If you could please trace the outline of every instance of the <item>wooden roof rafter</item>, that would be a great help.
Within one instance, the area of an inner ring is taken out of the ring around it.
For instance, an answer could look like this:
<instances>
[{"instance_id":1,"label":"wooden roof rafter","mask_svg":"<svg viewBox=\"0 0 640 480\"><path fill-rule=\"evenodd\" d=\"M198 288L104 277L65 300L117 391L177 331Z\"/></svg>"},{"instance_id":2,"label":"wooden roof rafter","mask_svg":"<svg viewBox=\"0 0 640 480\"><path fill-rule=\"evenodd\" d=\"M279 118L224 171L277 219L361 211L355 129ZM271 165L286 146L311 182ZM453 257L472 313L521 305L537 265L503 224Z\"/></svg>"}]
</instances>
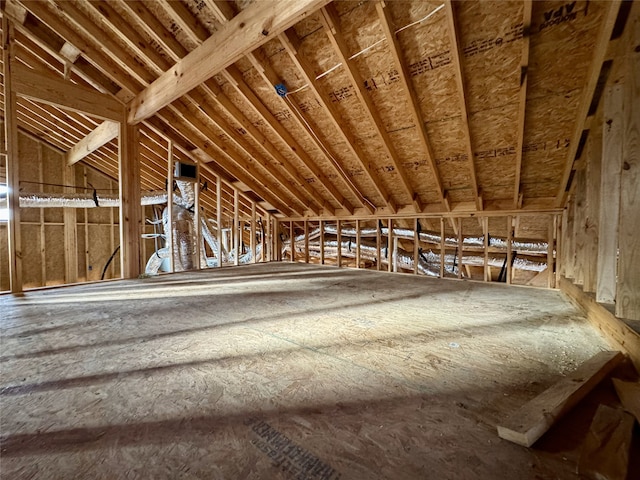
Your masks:
<instances>
[{"instance_id":1,"label":"wooden roof rafter","mask_svg":"<svg viewBox=\"0 0 640 480\"><path fill-rule=\"evenodd\" d=\"M273 94L291 114L298 127L303 130L311 141L317 148L320 152L323 158L331 168L333 172L350 193L356 198L362 207L372 214L375 210L375 206L368 201L349 178L344 170L335 160L325 146L311 129L306 119L302 113L283 97L276 93L274 86L281 82L277 75L269 63L265 61L260 61L256 55L256 51L247 55L247 58L268 86L274 89ZM348 207L352 205L347 202Z\"/></svg>"},{"instance_id":2,"label":"wooden roof rafter","mask_svg":"<svg viewBox=\"0 0 640 480\"><path fill-rule=\"evenodd\" d=\"M192 91L190 96L194 103L194 106L201 110L212 122L226 134L231 142L239 149L243 151L254 160L256 164L277 180L281 182L282 187L297 201L306 208L311 210L316 216L322 208L308 199L303 192L301 192L295 184L285 181L272 163L267 160L264 155L259 154L257 151L243 135L237 135L233 128L226 123L219 113L212 108L204 94L200 92L198 88Z\"/></svg>"},{"instance_id":3,"label":"wooden roof rafter","mask_svg":"<svg viewBox=\"0 0 640 480\"><path fill-rule=\"evenodd\" d=\"M397 39L396 34L391 27L392 22L389 13L388 8L383 0L377 0L376 4L379 20L381 25L396 67L404 92L411 107L410 109L420 142L427 158L427 161L433 173L433 179L442 203L447 211L451 208L447 194L444 190L443 185L428 136L427 130L420 111L420 107L417 95L411 81L407 67L401 55L402 49Z\"/></svg>"},{"instance_id":4,"label":"wooden roof rafter","mask_svg":"<svg viewBox=\"0 0 640 480\"><path fill-rule=\"evenodd\" d=\"M326 189L329 194L341 207L346 209L351 215L353 212L353 208L349 203L322 172L308 154L291 134L288 130L284 128L262 101L251 89L244 80L241 73L235 66L232 66L222 72L223 76L235 90L245 98L246 102L253 110L265 123L280 141L289 148L300 161L311 173L314 180L320 182L321 186ZM329 202L324 201L322 207L331 212L335 212L333 207Z\"/></svg>"},{"instance_id":5,"label":"wooden roof rafter","mask_svg":"<svg viewBox=\"0 0 640 480\"><path fill-rule=\"evenodd\" d=\"M181 126L181 133L192 132L196 134L187 135L188 139L198 146L204 152L217 162L219 166L243 183L256 187L255 192L276 208L289 212L293 211L303 214L303 210L294 202L278 193L278 187L274 185L253 168L243 156L232 150L226 145L213 142L211 138L215 138L219 135L194 115L185 116L186 109L176 111L167 108L156 114L165 121L171 119L167 123L172 126Z\"/></svg>"},{"instance_id":6,"label":"wooden roof rafter","mask_svg":"<svg viewBox=\"0 0 640 480\"><path fill-rule=\"evenodd\" d=\"M279 163L293 181L297 182L298 186L303 189L312 200L313 210L318 212L322 209L333 212L333 208L317 193L305 179L300 171L290 163L288 159L265 137L233 103L222 91L220 87L213 81L206 81L203 87L221 110L222 110L241 126L245 130L246 134L257 146L263 150L272 158Z\"/></svg>"},{"instance_id":7,"label":"wooden roof rafter","mask_svg":"<svg viewBox=\"0 0 640 480\"><path fill-rule=\"evenodd\" d=\"M121 87L124 91L119 95L124 101L128 101L140 87L140 84L125 70L109 56L105 55L100 49L98 45L94 45L80 34L67 25L48 8L49 3L36 1L27 4L23 4L27 9L53 32L73 45L83 53L81 57L86 59L95 67L112 81ZM18 0L22 3L25 0Z\"/></svg>"},{"instance_id":8,"label":"wooden roof rafter","mask_svg":"<svg viewBox=\"0 0 640 480\"><path fill-rule=\"evenodd\" d=\"M352 214L354 209L321 172L309 156L293 137L277 120L264 104L250 89L234 65L230 65L227 69L224 69L220 72L235 89L244 97L255 112L262 118L275 134L295 155L309 170L317 181L323 186L338 204ZM220 4L212 0L209 0L208 4L215 14L219 23L224 24L231 18L229 5L225 2ZM205 83L210 90L217 92L214 94L227 111L234 110L233 104L218 93L221 89L214 87L214 80L209 80ZM300 180L304 189L313 196L312 190L308 183L305 179L299 179L300 172L293 173L287 162L283 161L283 156L275 153L286 170ZM195 28L191 33L192 38L201 42L207 39L201 29ZM333 206L321 197L316 199L322 203L322 208L330 214L336 213ZM181 58L187 53L181 45L174 53ZM246 130L257 130L244 122ZM235 113L230 113L231 116L239 120L240 116ZM249 53L249 60L257 61L253 55ZM187 25L193 25L193 19ZM265 144L265 141L260 141L259 144ZM265 71L261 67L259 71ZM187 27L186 23L183 28Z\"/></svg>"},{"instance_id":9,"label":"wooden roof rafter","mask_svg":"<svg viewBox=\"0 0 640 480\"><path fill-rule=\"evenodd\" d=\"M244 55L270 40L274 36L294 24L301 18L327 4L331 0L299 0L295 2L256 2L241 12L225 25L158 78L131 102L129 119L130 123L137 123L147 118L213 76Z\"/></svg>"},{"instance_id":10,"label":"wooden roof rafter","mask_svg":"<svg viewBox=\"0 0 640 480\"><path fill-rule=\"evenodd\" d=\"M339 18L334 5L330 4L321 9L321 20L328 37L332 44L354 88L357 96L363 106L364 110L381 141L383 147L400 179L404 192L417 213L422 211L423 207L419 198L412 187L410 181L380 116L371 98L365 90L364 81L351 59L344 40Z\"/></svg>"},{"instance_id":11,"label":"wooden roof rafter","mask_svg":"<svg viewBox=\"0 0 640 480\"><path fill-rule=\"evenodd\" d=\"M166 125L160 128L145 121L142 128L140 129L142 136L146 137L152 145L148 145L148 148L152 148L162 162L161 168L166 169L165 161L168 154L167 148L162 143L169 143L169 138L165 136L166 132ZM224 178L224 174L219 172L215 172L211 167L199 160L192 152L188 152L185 148L181 146L181 139L175 136L171 141L177 141L174 145L174 155L178 156L182 155L191 161L200 163L202 169L207 175L212 175L216 178L220 176L223 183L223 193L228 193L231 191L230 195L233 195L233 191L238 189L231 184L228 178ZM240 201L249 208L252 203L258 203L259 200L249 198L245 192L241 192ZM257 207L266 215L268 212L258 205ZM212 196L214 190L212 188Z\"/></svg>"},{"instance_id":12,"label":"wooden roof rafter","mask_svg":"<svg viewBox=\"0 0 640 480\"><path fill-rule=\"evenodd\" d=\"M290 216L292 209L281 201L236 165L231 157L224 151L214 144L201 132L188 124L186 120L169 109L165 109L154 117L144 121L179 145L189 144L193 146L194 150L189 152L199 159L205 158L207 163L214 161L220 170L220 174L233 177L249 187L257 195L282 212L286 216Z\"/></svg>"},{"instance_id":13,"label":"wooden roof rafter","mask_svg":"<svg viewBox=\"0 0 640 480\"><path fill-rule=\"evenodd\" d=\"M517 136L516 155L515 178L514 198L513 200L514 208L519 208L522 204L521 186L520 184L522 169L522 159L524 152L524 143L525 123L528 75L528 70L530 47L530 38L532 7L532 0L524 0L523 25L523 42L522 55L520 65L520 89L518 97Z\"/></svg>"},{"instance_id":14,"label":"wooden roof rafter","mask_svg":"<svg viewBox=\"0 0 640 480\"><path fill-rule=\"evenodd\" d=\"M481 192L479 191L473 152L471 136L469 125L469 119L464 80L464 74L461 62L461 47L459 39L458 27L456 21L454 8L451 0L445 0L445 9L446 13L451 46L452 61L454 69L460 107L462 127L464 138L464 147L466 151L472 193L476 207L480 212L483 208Z\"/></svg>"},{"instance_id":15,"label":"wooden roof rafter","mask_svg":"<svg viewBox=\"0 0 640 480\"><path fill-rule=\"evenodd\" d=\"M388 207L394 214L398 209L378 175L367 160L366 156L352 134L340 120L340 115L327 94L320 86L312 67L305 57L298 54L300 41L293 30L289 29L278 37L288 54L290 58L301 73L307 85L319 102L340 138L344 141L350 154L362 168L367 178L383 202L383 207ZM359 198L363 198L365 209L367 204L374 206L371 200L362 194L356 187ZM335 163L339 163L339 159L335 159ZM302 112L297 113L303 116ZM350 178L349 182L354 183Z\"/></svg>"}]
</instances>

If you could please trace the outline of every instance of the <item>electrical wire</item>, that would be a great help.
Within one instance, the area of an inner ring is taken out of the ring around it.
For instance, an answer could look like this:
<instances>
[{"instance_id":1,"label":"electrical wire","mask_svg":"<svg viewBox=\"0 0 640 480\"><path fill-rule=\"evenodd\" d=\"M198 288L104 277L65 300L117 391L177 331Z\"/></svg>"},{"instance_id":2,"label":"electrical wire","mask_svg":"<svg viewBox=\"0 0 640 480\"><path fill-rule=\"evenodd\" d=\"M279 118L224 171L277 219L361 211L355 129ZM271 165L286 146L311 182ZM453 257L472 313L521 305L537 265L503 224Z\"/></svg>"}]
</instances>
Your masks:
<instances>
[{"instance_id":1,"label":"electrical wire","mask_svg":"<svg viewBox=\"0 0 640 480\"><path fill-rule=\"evenodd\" d=\"M444 7L443 3L424 17L400 28L393 33L396 35L404 30L424 22ZM386 38L382 38L371 45L356 53L350 56L349 61L367 52L386 40ZM343 65L341 62L315 77L317 80L327 75ZM297 89L287 93L286 95L295 94L309 87L306 83Z\"/></svg>"}]
</instances>

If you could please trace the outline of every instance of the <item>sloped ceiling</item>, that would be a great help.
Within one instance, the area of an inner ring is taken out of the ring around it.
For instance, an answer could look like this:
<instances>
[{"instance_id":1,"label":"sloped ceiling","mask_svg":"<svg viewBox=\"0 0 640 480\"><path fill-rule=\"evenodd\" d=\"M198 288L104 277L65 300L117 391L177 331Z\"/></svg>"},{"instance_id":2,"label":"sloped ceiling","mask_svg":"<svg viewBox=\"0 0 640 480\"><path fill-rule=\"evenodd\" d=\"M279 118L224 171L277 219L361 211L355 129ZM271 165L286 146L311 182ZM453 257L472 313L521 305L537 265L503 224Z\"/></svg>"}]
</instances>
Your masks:
<instances>
[{"instance_id":1,"label":"sloped ceiling","mask_svg":"<svg viewBox=\"0 0 640 480\"><path fill-rule=\"evenodd\" d=\"M141 123L142 188L146 190L166 188L168 139L173 142L176 157L202 161L204 180L213 186L216 174L247 193L240 208L250 212L250 200L257 200L260 209L286 217L308 217L488 210L550 209L562 207L582 133L608 48L620 2L568 1L396 1L333 1L269 40ZM260 2L199 0L7 1L2 12L14 22L17 60L27 66L112 95L127 105L188 54L244 10L250 15ZM66 152L101 124L99 120L22 98L18 102L19 127ZM81 160L117 179L117 143L114 139ZM216 211L215 188L208 188L201 197L206 210ZM231 187L224 186L223 197L232 198ZM223 208L230 211L230 200L224 200Z\"/></svg>"}]
</instances>

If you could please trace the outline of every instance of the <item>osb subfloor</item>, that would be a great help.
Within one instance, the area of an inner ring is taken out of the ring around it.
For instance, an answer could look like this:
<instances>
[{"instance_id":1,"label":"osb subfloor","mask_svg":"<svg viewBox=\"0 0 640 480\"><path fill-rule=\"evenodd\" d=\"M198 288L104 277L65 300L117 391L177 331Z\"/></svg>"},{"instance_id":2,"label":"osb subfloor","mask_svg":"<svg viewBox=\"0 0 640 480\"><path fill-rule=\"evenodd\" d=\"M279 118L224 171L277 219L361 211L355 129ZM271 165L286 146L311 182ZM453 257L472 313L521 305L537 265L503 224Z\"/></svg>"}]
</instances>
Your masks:
<instances>
[{"instance_id":1,"label":"osb subfloor","mask_svg":"<svg viewBox=\"0 0 640 480\"><path fill-rule=\"evenodd\" d=\"M0 395L2 422L1 478L110 479L296 479L524 479L577 478L575 445L525 449L497 438L496 423L597 351L607 348L602 339L559 292L327 267L282 263L249 266L27 293L24 297L0 296L2 338Z\"/></svg>"}]
</instances>

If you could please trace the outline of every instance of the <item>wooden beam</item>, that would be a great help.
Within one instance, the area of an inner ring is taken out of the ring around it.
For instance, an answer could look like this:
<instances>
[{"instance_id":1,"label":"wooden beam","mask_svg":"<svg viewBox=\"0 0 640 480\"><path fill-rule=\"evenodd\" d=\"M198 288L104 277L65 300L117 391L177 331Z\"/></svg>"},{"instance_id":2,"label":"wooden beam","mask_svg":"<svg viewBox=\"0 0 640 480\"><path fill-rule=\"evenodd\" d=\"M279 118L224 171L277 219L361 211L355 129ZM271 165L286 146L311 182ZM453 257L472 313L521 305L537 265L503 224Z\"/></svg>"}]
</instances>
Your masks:
<instances>
[{"instance_id":1,"label":"wooden beam","mask_svg":"<svg viewBox=\"0 0 640 480\"><path fill-rule=\"evenodd\" d=\"M337 243L336 264L337 268L342 266L342 231L341 233L342 224L341 220L336 220Z\"/></svg>"},{"instance_id":2,"label":"wooden beam","mask_svg":"<svg viewBox=\"0 0 640 480\"><path fill-rule=\"evenodd\" d=\"M445 270L445 219L440 217L440 272L439 274L440 278L444 278Z\"/></svg>"},{"instance_id":3,"label":"wooden beam","mask_svg":"<svg viewBox=\"0 0 640 480\"><path fill-rule=\"evenodd\" d=\"M256 255L257 251L256 246L256 206L255 202L252 202L251 207L251 219L250 236L251 234L250 241L250 247L252 258L252 263L256 263Z\"/></svg>"},{"instance_id":4,"label":"wooden beam","mask_svg":"<svg viewBox=\"0 0 640 480\"><path fill-rule=\"evenodd\" d=\"M555 275L554 274L554 250L555 238L556 224L555 226L556 216L550 216L549 219L547 241L548 244L547 249L547 288L553 288L554 286Z\"/></svg>"},{"instance_id":5,"label":"wooden beam","mask_svg":"<svg viewBox=\"0 0 640 480\"><path fill-rule=\"evenodd\" d=\"M310 256L309 247L309 226L308 224L309 222L305 220L304 223L304 250L305 248L304 261L305 263L309 263Z\"/></svg>"},{"instance_id":6,"label":"wooden beam","mask_svg":"<svg viewBox=\"0 0 640 480\"><path fill-rule=\"evenodd\" d=\"M483 251L484 263L483 265L484 281L487 282L491 281L489 266L488 262L489 236L489 218L484 216L483 221Z\"/></svg>"},{"instance_id":7,"label":"wooden beam","mask_svg":"<svg viewBox=\"0 0 640 480\"><path fill-rule=\"evenodd\" d=\"M236 188L234 191L234 206L233 225L232 232L233 244L233 248L235 252L234 259L234 265L237 266L239 265L240 250L240 243L239 239L240 235L239 220L239 193Z\"/></svg>"},{"instance_id":8,"label":"wooden beam","mask_svg":"<svg viewBox=\"0 0 640 480\"><path fill-rule=\"evenodd\" d=\"M130 104L129 123L137 123L147 118L233 63L294 24L300 19L312 13L331 0L299 0L283 2L258 2L246 8L195 49L162 75L148 87L134 98Z\"/></svg>"},{"instance_id":9,"label":"wooden beam","mask_svg":"<svg viewBox=\"0 0 640 480\"><path fill-rule=\"evenodd\" d=\"M235 106L227 96L223 93L221 88L214 81L209 81L203 86L213 99L217 106L239 124L244 131L241 135L245 135L252 140L254 145L261 150L267 159L272 159L273 163L280 166L288 175L291 180L295 182L296 190L300 189L305 192L307 197L304 201L309 205L309 209L315 212L319 212L324 209L334 213L334 209L323 200L319 192L315 190L309 182L307 182L300 169L292 164L260 131L246 116L239 108ZM275 175L282 176L281 172L274 170Z\"/></svg>"},{"instance_id":10,"label":"wooden beam","mask_svg":"<svg viewBox=\"0 0 640 480\"><path fill-rule=\"evenodd\" d=\"M513 204L514 208L519 208L521 200L521 187L520 183L521 179L524 142L524 135L526 104L528 80L528 70L530 46L530 37L532 8L533 0L524 0L522 49L522 54L520 64L520 88L518 96L518 110L516 126L517 130L516 139L516 155L515 178L514 195Z\"/></svg>"},{"instance_id":11,"label":"wooden beam","mask_svg":"<svg viewBox=\"0 0 640 480\"><path fill-rule=\"evenodd\" d=\"M612 348L619 349L627 354L637 370L640 371L640 334L634 330L622 320L618 318L605 307L597 303L593 297L584 293L580 287L569 280L563 277L560 281L558 286L576 306L585 312L588 320L602 335Z\"/></svg>"},{"instance_id":12,"label":"wooden beam","mask_svg":"<svg viewBox=\"0 0 640 480\"><path fill-rule=\"evenodd\" d=\"M70 166L76 163L117 137L119 133L119 123L111 121L105 121L85 137L77 143L66 153L65 158L66 164Z\"/></svg>"},{"instance_id":13,"label":"wooden beam","mask_svg":"<svg viewBox=\"0 0 640 480\"><path fill-rule=\"evenodd\" d=\"M601 189L599 221L596 298L598 302L614 304L616 290L617 260L618 254L618 222L620 202L620 178L623 161L623 130L624 94L622 85L618 84L606 88L604 93L603 149L602 156L606 161L601 162Z\"/></svg>"},{"instance_id":14,"label":"wooden beam","mask_svg":"<svg viewBox=\"0 0 640 480\"><path fill-rule=\"evenodd\" d=\"M624 106L623 123L624 127L623 148L623 162L620 180L620 199L618 247L619 251L616 297L616 317L640 321L640 223L638 219L640 208L640 52L637 47L640 43L640 15L635 4L636 15L631 15L625 33L625 68L623 84Z\"/></svg>"},{"instance_id":15,"label":"wooden beam","mask_svg":"<svg viewBox=\"0 0 640 480\"><path fill-rule=\"evenodd\" d=\"M376 192L382 199L384 206L393 206L393 202L381 180L366 158L365 154L350 131L340 120L340 114L328 95L319 85L312 67L306 58L298 54L298 46L300 42L294 31L290 29L285 34L281 34L279 38L293 62L299 70L307 85L319 102L340 138L344 141L347 148L352 156L361 167L366 176L373 186ZM365 207L372 203L353 183L351 179L347 179L352 185L354 191ZM293 101L288 98L293 111L297 110ZM324 132L327 136L330 132Z\"/></svg>"},{"instance_id":16,"label":"wooden beam","mask_svg":"<svg viewBox=\"0 0 640 480\"><path fill-rule=\"evenodd\" d=\"M193 186L194 194L194 205L193 207L194 211L193 215L194 223L194 229L193 234L195 245L195 249L194 253L195 257L195 266L197 270L203 269L201 253L203 247L202 242L201 211L201 196L200 187L201 181L200 162L196 162L196 180Z\"/></svg>"},{"instance_id":17,"label":"wooden beam","mask_svg":"<svg viewBox=\"0 0 640 480\"><path fill-rule=\"evenodd\" d=\"M414 274L418 275L419 253L419 233L418 231L419 219L415 217L414 222L414 248L413 252L414 266Z\"/></svg>"},{"instance_id":18,"label":"wooden beam","mask_svg":"<svg viewBox=\"0 0 640 480\"><path fill-rule=\"evenodd\" d=\"M422 118L419 100L411 81L411 76L401 54L403 50L397 39L395 32L391 30L392 21L388 10L384 2L377 2L376 6L382 29L390 49L403 91L410 106L410 111L412 118L417 130L418 137L433 173L433 177L437 192L446 210L449 210L447 201L445 203L445 193L439 172L436 164L431 145L429 141L426 126Z\"/></svg>"},{"instance_id":19,"label":"wooden beam","mask_svg":"<svg viewBox=\"0 0 640 480\"><path fill-rule=\"evenodd\" d=\"M170 139L168 142L167 159L167 212L169 229L167 238L166 239L166 243L169 255L169 271L173 274L175 271L174 245L176 240L174 237L173 218L173 207L174 203L173 201L174 179L174 150L173 143Z\"/></svg>"},{"instance_id":20,"label":"wooden beam","mask_svg":"<svg viewBox=\"0 0 640 480\"><path fill-rule=\"evenodd\" d=\"M65 283L76 283L78 280L78 259L77 236L77 208L63 208L64 230L65 256ZM63 183L66 185L73 185L76 183L75 172L75 167L65 165L63 168ZM73 187L64 187L65 193L74 193L76 189Z\"/></svg>"},{"instance_id":21,"label":"wooden beam","mask_svg":"<svg viewBox=\"0 0 640 480\"><path fill-rule=\"evenodd\" d=\"M600 403L582 445L577 467L577 473L583 478L590 478L612 480L626 480L629 461L629 454L634 426L634 420L633 416L620 409L610 407Z\"/></svg>"},{"instance_id":22,"label":"wooden beam","mask_svg":"<svg viewBox=\"0 0 640 480\"><path fill-rule=\"evenodd\" d=\"M222 267L223 260L222 257L222 248L223 250L222 241L222 181L220 176L216 176L216 197L217 201L216 212L216 218L217 230L216 234L218 245L218 262L217 267Z\"/></svg>"},{"instance_id":23,"label":"wooden beam","mask_svg":"<svg viewBox=\"0 0 640 480\"><path fill-rule=\"evenodd\" d=\"M324 221L320 219L319 223L320 235L320 264L324 265L325 263L324 247L325 243L325 238Z\"/></svg>"},{"instance_id":24,"label":"wooden beam","mask_svg":"<svg viewBox=\"0 0 640 480\"><path fill-rule=\"evenodd\" d=\"M42 73L28 68L16 62L12 67L14 75L14 81L13 86L16 93L22 97L29 98L50 105L54 105L77 112L89 114L105 120L121 121L125 107L112 97L88 88L57 78L53 75L46 75Z\"/></svg>"},{"instance_id":25,"label":"wooden beam","mask_svg":"<svg viewBox=\"0 0 640 480\"><path fill-rule=\"evenodd\" d=\"M205 27L200 24L195 16L191 12L188 7L178 0L162 0L161 3L167 6L169 15L172 19L193 42L200 44L209 37L209 34Z\"/></svg>"},{"instance_id":26,"label":"wooden beam","mask_svg":"<svg viewBox=\"0 0 640 480\"><path fill-rule=\"evenodd\" d=\"M562 207L566 201L567 193L567 185L574 162L583 128L598 80L603 61L605 57L609 40L616 20L620 5L621 0L612 0L602 5L605 11L602 19L595 46L592 52L592 60L585 85L582 91L581 98L577 114L575 116L576 121L573 133L571 137L563 173L556 196L555 206Z\"/></svg>"},{"instance_id":27,"label":"wooden beam","mask_svg":"<svg viewBox=\"0 0 640 480\"><path fill-rule=\"evenodd\" d=\"M387 243L387 258L388 266L387 271L390 272L394 271L393 268L393 264L395 263L393 243L393 219L388 219L387 224L388 228Z\"/></svg>"},{"instance_id":28,"label":"wooden beam","mask_svg":"<svg viewBox=\"0 0 640 480\"><path fill-rule=\"evenodd\" d=\"M471 184L472 193L477 210L482 210L483 207L479 192L470 133L466 91L464 84L464 75L461 60L461 47L454 8L451 0L446 0L445 4L451 49L452 61L455 72L455 79L456 83L461 116L463 139L464 145L468 159L469 176Z\"/></svg>"},{"instance_id":29,"label":"wooden beam","mask_svg":"<svg viewBox=\"0 0 640 480\"><path fill-rule=\"evenodd\" d=\"M15 36L13 25L6 15L2 15L2 49L3 71L4 117L6 162L5 167L6 183L8 188L7 201L8 214L7 227L9 271L9 280L11 293L21 293L23 289L22 260L22 249L20 225L19 190L19 150L18 129L16 111L16 95L14 91L13 67L17 64L13 61Z\"/></svg>"},{"instance_id":30,"label":"wooden beam","mask_svg":"<svg viewBox=\"0 0 640 480\"><path fill-rule=\"evenodd\" d=\"M457 218L458 233L457 231L458 247L457 251L458 257L458 271L457 275L458 279L462 279L463 263L463 245L464 241L462 223L462 218Z\"/></svg>"},{"instance_id":31,"label":"wooden beam","mask_svg":"<svg viewBox=\"0 0 640 480\"><path fill-rule=\"evenodd\" d=\"M564 377L511 415L504 424L497 427L498 435L502 438L526 447L530 447L554 424L569 411L610 373L624 358L620 352L603 350L582 364L572 373Z\"/></svg>"},{"instance_id":32,"label":"wooden beam","mask_svg":"<svg viewBox=\"0 0 640 480\"><path fill-rule=\"evenodd\" d=\"M392 141L370 95L366 92L364 80L350 57L350 53L346 44L337 10L336 11L334 4L330 4L321 10L322 14L321 19L324 29L354 89L356 95L362 106L365 114L381 141L382 146L400 180L401 185L408 200L408 204L412 204L417 214L423 208L418 196L411 185L410 180L393 145Z\"/></svg>"},{"instance_id":33,"label":"wooden beam","mask_svg":"<svg viewBox=\"0 0 640 480\"><path fill-rule=\"evenodd\" d=\"M193 153L197 155L204 155L204 162L210 162L215 158L217 164L222 166L224 171L242 182L258 195L280 211L283 215L289 216L293 211L271 191L266 189L264 184L259 182L264 179L254 181L251 172L246 172L247 163L236 155L232 156L217 145L212 143L209 139L215 133L195 117L191 116L188 118L166 109L156 116L163 124L163 128L170 130L187 139L191 143L197 146L198 150ZM297 206L296 213L303 213ZM153 118L149 122L154 123Z\"/></svg>"},{"instance_id":34,"label":"wooden beam","mask_svg":"<svg viewBox=\"0 0 640 480\"><path fill-rule=\"evenodd\" d=\"M246 99L249 104L262 118L275 134L279 136L282 140L298 157L307 168L313 173L315 180L319 181L337 203L351 214L353 214L353 207L350 203L337 189L322 170L317 166L311 157L302 147L296 139L275 117L246 83L241 73L235 66L231 66L223 73L231 85ZM270 68L263 68L254 55L248 55L247 57L258 71L265 82L271 85L271 81L276 81L275 72L270 72ZM308 133L300 119L294 113L293 120ZM285 108L290 109L283 98L278 96L279 101ZM342 174L336 170L339 179ZM333 163L329 162L333 169L335 170ZM324 151L320 150L324 156Z\"/></svg>"},{"instance_id":35,"label":"wooden beam","mask_svg":"<svg viewBox=\"0 0 640 480\"><path fill-rule=\"evenodd\" d=\"M83 52L82 58L87 60L91 65L91 67L97 69L101 74L106 76L109 80L124 89L124 92L119 92L119 97L129 98L140 89L140 84L123 71L122 65L117 63L116 59L103 52L100 47L89 42L71 26L61 18L50 11L45 2L30 2L28 10L44 24L74 46ZM92 75L87 75L83 70L77 67L81 75L89 81ZM54 47L53 51L59 54ZM92 80L93 83L101 83Z\"/></svg>"},{"instance_id":36,"label":"wooden beam","mask_svg":"<svg viewBox=\"0 0 640 480\"><path fill-rule=\"evenodd\" d=\"M140 274L140 246L142 229L141 222L140 195L140 162L138 154L139 133L137 126L127 125L123 114L122 122L120 126L118 166L119 176L119 194L121 203L119 208L121 269L122 278L137 278Z\"/></svg>"},{"instance_id":37,"label":"wooden beam","mask_svg":"<svg viewBox=\"0 0 640 480\"><path fill-rule=\"evenodd\" d=\"M513 217L508 215L507 220L507 254L506 277L506 283L510 286L512 279L512 273L513 251Z\"/></svg>"},{"instance_id":38,"label":"wooden beam","mask_svg":"<svg viewBox=\"0 0 640 480\"><path fill-rule=\"evenodd\" d=\"M286 190L292 197L304 207L317 214L321 211L321 207L314 202L309 200L296 184L292 184L284 180L281 172L277 170L271 162L257 151L243 135L239 135L235 129L228 125L219 113L209 105L208 101L205 96L195 89L190 95L192 98L195 106L205 114L211 122L225 133L233 144L235 144L240 151L246 153L258 165L278 181L281 181L282 188ZM184 116L187 112L184 110L180 109ZM267 181L262 181L266 185ZM257 170L253 167L252 171Z\"/></svg>"},{"instance_id":39,"label":"wooden beam","mask_svg":"<svg viewBox=\"0 0 640 480\"><path fill-rule=\"evenodd\" d=\"M360 261L361 263L361 237L360 220L356 219L355 223L356 229L356 267L357 269L361 268Z\"/></svg>"}]
</instances>

